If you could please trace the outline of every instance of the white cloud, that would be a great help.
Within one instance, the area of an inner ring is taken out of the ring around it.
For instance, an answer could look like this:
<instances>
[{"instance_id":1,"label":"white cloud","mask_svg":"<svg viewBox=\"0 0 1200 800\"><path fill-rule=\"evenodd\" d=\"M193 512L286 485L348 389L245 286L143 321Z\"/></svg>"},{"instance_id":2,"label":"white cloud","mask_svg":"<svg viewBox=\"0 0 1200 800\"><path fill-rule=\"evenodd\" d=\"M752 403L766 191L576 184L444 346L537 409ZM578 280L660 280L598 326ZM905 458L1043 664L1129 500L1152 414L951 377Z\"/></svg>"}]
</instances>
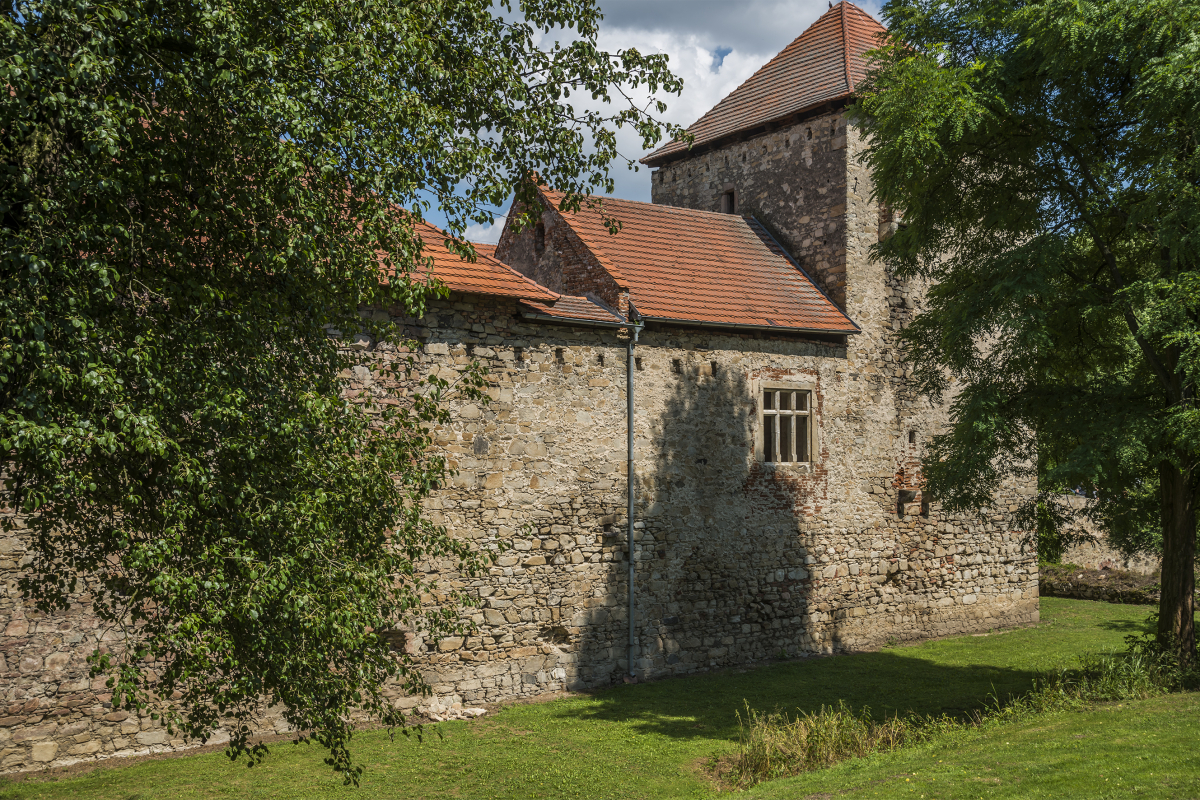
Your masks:
<instances>
[{"instance_id":1,"label":"white cloud","mask_svg":"<svg viewBox=\"0 0 1200 800\"><path fill-rule=\"evenodd\" d=\"M747 79L775 53L732 48L725 54L718 71L713 72L714 56L721 43L707 36L695 33L627 28L601 29L599 44L609 50L635 48L644 53L663 53L668 54L670 69L685 81L682 95L658 95L667 105L667 110L661 117L663 121L689 126ZM650 183L649 170L643 166L636 172L626 169L622 163L614 163L612 167L615 184L614 195L625 199L650 201ZM617 139L622 154L636 161L650 152L642 149L640 138L631 130L620 130ZM651 100L647 94L636 98L641 105Z\"/></svg>"},{"instance_id":2,"label":"white cloud","mask_svg":"<svg viewBox=\"0 0 1200 800\"><path fill-rule=\"evenodd\" d=\"M685 126L691 125L799 35L828 9L828 0L747 0L731 3L724 0L598 0L605 14L597 43L605 50L616 51L634 47L644 53L666 53L671 70L685 81L681 96L665 95L660 97L668 106L662 120ZM650 201L650 172L636 161L649 153L641 148L640 137L627 128L616 132L620 154L633 160L639 168L636 172L618 160L611 165L615 197L633 200ZM496 242L504 223L501 217L494 226L471 225L465 235L470 241ZM555 38L568 37L571 31L556 30L541 37L542 46L550 46ZM859 5L879 18L878 0L866 0ZM581 106L611 111L614 107L589 100ZM718 51L725 54L716 73L712 68ZM633 98L642 106L652 98L640 93ZM507 205L497 211L507 212Z\"/></svg>"},{"instance_id":3,"label":"white cloud","mask_svg":"<svg viewBox=\"0 0 1200 800\"><path fill-rule=\"evenodd\" d=\"M506 215L498 215L493 224L474 224L467 226L463 236L467 241L486 244L497 244L503 229L506 219Z\"/></svg>"}]
</instances>

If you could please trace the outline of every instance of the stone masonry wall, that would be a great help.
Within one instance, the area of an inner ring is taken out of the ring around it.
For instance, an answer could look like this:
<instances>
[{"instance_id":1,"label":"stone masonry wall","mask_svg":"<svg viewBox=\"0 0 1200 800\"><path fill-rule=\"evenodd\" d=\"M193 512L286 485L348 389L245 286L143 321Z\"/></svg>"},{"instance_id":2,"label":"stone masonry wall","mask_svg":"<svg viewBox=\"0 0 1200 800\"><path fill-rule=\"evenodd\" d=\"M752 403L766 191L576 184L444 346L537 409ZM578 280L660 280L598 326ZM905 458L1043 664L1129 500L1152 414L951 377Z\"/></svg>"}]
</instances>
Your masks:
<instances>
[{"instance_id":1,"label":"stone masonry wall","mask_svg":"<svg viewBox=\"0 0 1200 800\"><path fill-rule=\"evenodd\" d=\"M1067 497L1067 502L1075 513L1076 517L1070 533L1080 538L1062 553L1060 561L1065 564L1071 564L1090 569L1110 568L1124 570L1144 575L1155 575L1161 571L1161 558L1141 554L1131 557L1124 554L1110 544L1104 531L1084 516L1088 501L1083 497Z\"/></svg>"},{"instance_id":2,"label":"stone masonry wall","mask_svg":"<svg viewBox=\"0 0 1200 800\"><path fill-rule=\"evenodd\" d=\"M4 576L0 598L0 773L67 765L87 760L165 752L186 746L184 740L171 737L159 720L151 719L149 713L132 714L112 708L104 677L91 678L87 657L98 647L111 651L119 650L123 638L119 630L104 625L92 612L89 594L84 591L76 595L68 611L49 615L37 611L22 599L16 583L23 568L29 561L21 528L0 538L0 575ZM268 709L259 723L263 732L282 732L287 729L278 709ZM228 740L228 735L218 734L209 741L216 745Z\"/></svg>"},{"instance_id":3,"label":"stone masonry wall","mask_svg":"<svg viewBox=\"0 0 1200 800\"><path fill-rule=\"evenodd\" d=\"M653 203L720 212L722 194L735 191L737 214L757 217L819 285L844 310L846 302L846 254L847 124L843 112L835 111L678 161L654 171L651 177Z\"/></svg>"},{"instance_id":4,"label":"stone masonry wall","mask_svg":"<svg viewBox=\"0 0 1200 800\"><path fill-rule=\"evenodd\" d=\"M943 516L935 503L923 510L919 491L901 508L917 452L897 426L896 387L904 372L855 362L845 347L796 339L720 335L664 328L643 331L635 376L638 507L636 527L638 649L632 671L645 678L683 674L777 656L862 648L903 640L1029 623L1037 619L1036 557L1010 519L1021 491L1013 489L979 517ZM490 362L494 403L456 409L454 424L437 435L455 459L456 480L430 504L443 523L484 546L505 545L489 577L470 586L482 598L477 636L423 644L434 689L451 701L484 702L560 689L587 689L610 684L628 671L624 523L624 337L609 331L527 323L508 310L461 301L438 310L411 331L427 342L423 359L443 376L475 357ZM760 386L782 380L812 385L817 416L817 457L812 464L764 464L755 457Z\"/></svg>"},{"instance_id":5,"label":"stone masonry wall","mask_svg":"<svg viewBox=\"0 0 1200 800\"><path fill-rule=\"evenodd\" d=\"M946 422L946 411L915 394L897 335L922 306L925 286L897 279L867 257L882 228L868 173L857 161L863 142L837 112L660 169L652 178L655 201L715 211L729 185L738 192L739 212L758 215L863 330L842 345L793 338L649 328L640 337L636 377L637 579L635 673L644 678L685 674L775 657L872 647L888 642L1025 624L1037 620L1037 557L1010 515L1032 486L1008 486L992 507L974 516L948 516L920 490L919 460L923 443ZM423 320L388 317L422 342L422 367L450 378L473 358L491 369L491 404L453 403L454 422L436 434L456 470L451 484L429 500L428 513L479 547L502 549L489 575L467 587L480 599L474 635L437 641L409 638L441 702L477 703L612 684L628 671L625 515L625 333L529 322L511 301L456 297L433 304ZM85 658L97 644L119 647L119 637L89 615L86 595L69 613L45 617L24 606L16 586L24 551L20 534L0 540L4 591L0 599L0 772L181 747L153 722L112 711L102 683L89 678ZM815 411L815 457L811 464L768 464L758 460L761 388L780 383L811 387ZM546 286L572 294L591 292L615 307L616 289L572 232L549 225L543 253L521 254L533 237L514 239L506 256ZM385 394L405 388L380 385L368 365L399 356L381 345L365 352L351 386ZM444 566L430 565L448 585L462 580ZM265 730L284 730L276 712L267 712Z\"/></svg>"},{"instance_id":6,"label":"stone masonry wall","mask_svg":"<svg viewBox=\"0 0 1200 800\"><path fill-rule=\"evenodd\" d=\"M637 483L636 674L643 678L679 675L777 657L863 648L885 643L1023 624L1037 620L1037 561L1008 516L1014 493L977 517L945 516L934 503L923 516L919 495L901 508L907 472L917 452L899 432L896 401L904 370L858 359L848 347L798 339L722 335L665 328L643 331L635 376ZM468 586L482 603L471 615L478 629L469 637L406 643L420 654L440 702L493 702L560 689L588 689L612 684L628 670L626 608L624 333L523 321L511 302L458 297L434 304L423 320L393 319L422 342L421 367L450 379L472 358L490 366L490 404L452 403L454 421L436 436L453 461L454 479L427 504L430 515L482 548L503 547L488 576ZM183 746L150 721L112 712L102 683L88 679L85 658L96 644L114 636L88 615L85 596L71 613L45 618L24 607L15 586L21 555L20 536L3 540L3 702L9 715L0 720L0 770L13 771ZM813 387L818 454L812 465L766 465L756 458L760 386L790 380ZM382 394L403 388L382 386L370 369L355 369L351 383ZM364 354L365 364L398 356L381 345ZM444 565L430 565L448 585L462 580ZM282 724L268 715L266 730Z\"/></svg>"}]
</instances>

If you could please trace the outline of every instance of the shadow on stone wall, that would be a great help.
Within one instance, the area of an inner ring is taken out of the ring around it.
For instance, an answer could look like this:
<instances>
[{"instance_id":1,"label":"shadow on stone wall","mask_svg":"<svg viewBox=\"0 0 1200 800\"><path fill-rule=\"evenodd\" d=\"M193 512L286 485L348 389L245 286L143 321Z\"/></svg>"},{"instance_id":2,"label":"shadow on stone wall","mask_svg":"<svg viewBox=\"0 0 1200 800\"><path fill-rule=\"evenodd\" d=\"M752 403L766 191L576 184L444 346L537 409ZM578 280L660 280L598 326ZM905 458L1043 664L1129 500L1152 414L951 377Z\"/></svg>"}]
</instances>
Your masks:
<instances>
[{"instance_id":1,"label":"shadow on stone wall","mask_svg":"<svg viewBox=\"0 0 1200 800\"><path fill-rule=\"evenodd\" d=\"M730 365L730 354L694 351L685 359L668 359L667 363L638 374L638 506L635 538L637 655L633 671L641 678L680 674L811 651L814 643L804 629L812 580L805 563L807 552L800 529L824 492L823 477L759 464L753 458L757 410L751 377L744 369ZM577 664L613 667L613 680L620 680L626 669L627 632L592 621L580 634ZM608 620L626 626L626 562L613 560L606 583L616 604L607 607ZM620 514L612 529L624 545L624 514Z\"/></svg>"}]
</instances>

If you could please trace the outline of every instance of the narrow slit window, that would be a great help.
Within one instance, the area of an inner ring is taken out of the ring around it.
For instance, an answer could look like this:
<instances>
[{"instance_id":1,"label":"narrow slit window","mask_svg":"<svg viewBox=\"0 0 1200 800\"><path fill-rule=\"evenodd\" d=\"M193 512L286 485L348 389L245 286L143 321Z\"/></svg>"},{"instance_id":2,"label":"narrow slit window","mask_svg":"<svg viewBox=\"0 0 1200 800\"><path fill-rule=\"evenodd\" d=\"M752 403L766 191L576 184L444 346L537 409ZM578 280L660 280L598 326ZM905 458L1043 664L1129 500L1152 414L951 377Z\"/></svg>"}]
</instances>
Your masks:
<instances>
[{"instance_id":1,"label":"narrow slit window","mask_svg":"<svg viewBox=\"0 0 1200 800\"><path fill-rule=\"evenodd\" d=\"M736 196L734 191L730 190L723 193L720 199L720 207L721 213L728 214L732 214L736 213Z\"/></svg>"},{"instance_id":2,"label":"narrow slit window","mask_svg":"<svg viewBox=\"0 0 1200 800\"><path fill-rule=\"evenodd\" d=\"M779 389L765 389L762 396L763 432L762 452L764 461L780 463L801 463L811 461L811 423L810 392L803 390Z\"/></svg>"},{"instance_id":3,"label":"narrow slit window","mask_svg":"<svg viewBox=\"0 0 1200 800\"><path fill-rule=\"evenodd\" d=\"M540 259L544 254L546 246L546 233L544 223L539 221L536 226L534 232L534 246L536 257Z\"/></svg>"}]
</instances>

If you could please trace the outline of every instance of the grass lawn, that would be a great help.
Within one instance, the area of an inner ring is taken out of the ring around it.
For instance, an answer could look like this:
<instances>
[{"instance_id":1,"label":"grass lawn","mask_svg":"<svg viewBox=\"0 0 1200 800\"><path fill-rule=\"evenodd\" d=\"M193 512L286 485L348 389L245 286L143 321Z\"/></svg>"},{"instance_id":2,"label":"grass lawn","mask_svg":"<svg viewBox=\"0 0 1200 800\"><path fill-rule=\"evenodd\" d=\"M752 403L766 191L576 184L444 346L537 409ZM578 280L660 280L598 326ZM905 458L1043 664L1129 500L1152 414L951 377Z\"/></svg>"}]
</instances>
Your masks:
<instances>
[{"instance_id":1,"label":"grass lawn","mask_svg":"<svg viewBox=\"0 0 1200 800\"><path fill-rule=\"evenodd\" d=\"M1200 753L1195 746L1200 730L1200 693L1187 693L1122 704L1109 704L1086 712L1053 714L1025 722L1006 724L985 732L972 732L935 745L847 761L830 769L762 784L744 795L748 800L796 800L800 798L923 798L927 800L971 798L1083 798L1090 800L1129 798L1200 798Z\"/></svg>"},{"instance_id":2,"label":"grass lawn","mask_svg":"<svg viewBox=\"0 0 1200 800\"><path fill-rule=\"evenodd\" d=\"M278 744L265 764L249 770L216 754L180 757L25 781L0 782L0 799L66 798L120 800L170 798L487 798L690 798L713 794L701 768L704 761L736 749L736 713L747 702L757 709L812 709L841 700L880 714L911 710L921 713L963 712L984 706L992 694L1002 697L1028 689L1035 670L1071 661L1079 652L1121 648L1124 636L1139 629L1149 609L1045 597L1038 628L951 639L871 653L779 663L744 672L737 671L630 686L553 702L515 706L476 721L444 723L421 744L401 737L390 743L383 732L366 732L355 738L355 757L367 768L360 790L346 788L322 763L318 749ZM864 796L930 796L937 781L957 781L955 790L938 797L1033 796L1030 781L1044 779L1052 796L1100 797L1114 776L1099 769L1147 754L1176 782L1165 788L1147 773L1136 776L1158 797L1196 797L1198 760L1187 761L1200 728L1200 698L1182 695L1109 709L1047 717L1034 724L1013 725L1006 750L999 750L995 732L967 734L951 748L935 746L846 763L832 770L758 786L750 796L800 798L850 787ZM1074 787L1054 783L1065 768L1091 789L1076 795Z\"/></svg>"}]
</instances>

